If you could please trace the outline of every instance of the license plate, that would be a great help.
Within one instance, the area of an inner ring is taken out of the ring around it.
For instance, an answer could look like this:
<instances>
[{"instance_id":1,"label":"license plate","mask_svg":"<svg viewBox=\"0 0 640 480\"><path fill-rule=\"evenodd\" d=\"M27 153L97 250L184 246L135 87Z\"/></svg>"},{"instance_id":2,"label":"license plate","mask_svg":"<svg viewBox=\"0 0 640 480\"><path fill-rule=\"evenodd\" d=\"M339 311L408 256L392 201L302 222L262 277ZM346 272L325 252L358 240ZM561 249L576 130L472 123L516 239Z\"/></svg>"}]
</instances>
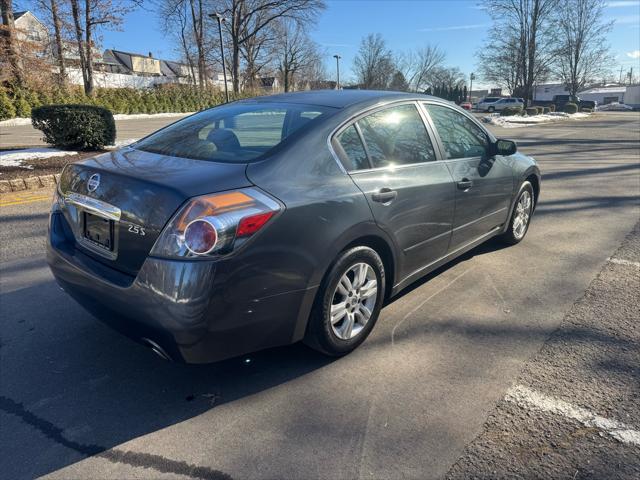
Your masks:
<instances>
[{"instance_id":1,"label":"license plate","mask_svg":"<svg viewBox=\"0 0 640 480\"><path fill-rule=\"evenodd\" d=\"M84 213L84 238L96 246L109 251L113 251L114 225L113 221L85 212Z\"/></svg>"}]
</instances>

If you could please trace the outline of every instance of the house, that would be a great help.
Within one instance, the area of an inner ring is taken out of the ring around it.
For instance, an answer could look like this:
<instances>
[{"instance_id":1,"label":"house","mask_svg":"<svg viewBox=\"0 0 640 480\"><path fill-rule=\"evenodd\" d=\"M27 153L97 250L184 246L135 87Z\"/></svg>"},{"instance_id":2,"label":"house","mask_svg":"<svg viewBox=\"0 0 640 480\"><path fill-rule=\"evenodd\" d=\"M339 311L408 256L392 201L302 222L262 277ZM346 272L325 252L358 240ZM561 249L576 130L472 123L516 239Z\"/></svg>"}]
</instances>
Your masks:
<instances>
[{"instance_id":1,"label":"house","mask_svg":"<svg viewBox=\"0 0 640 480\"><path fill-rule=\"evenodd\" d=\"M15 29L17 30L16 35L18 41L27 41L41 44L45 49L49 44L49 32L46 26L30 11L14 12Z\"/></svg>"},{"instance_id":2,"label":"house","mask_svg":"<svg viewBox=\"0 0 640 480\"><path fill-rule=\"evenodd\" d=\"M274 76L266 76L258 78L258 87L265 92L269 93L280 92L280 83L278 78Z\"/></svg>"}]
</instances>

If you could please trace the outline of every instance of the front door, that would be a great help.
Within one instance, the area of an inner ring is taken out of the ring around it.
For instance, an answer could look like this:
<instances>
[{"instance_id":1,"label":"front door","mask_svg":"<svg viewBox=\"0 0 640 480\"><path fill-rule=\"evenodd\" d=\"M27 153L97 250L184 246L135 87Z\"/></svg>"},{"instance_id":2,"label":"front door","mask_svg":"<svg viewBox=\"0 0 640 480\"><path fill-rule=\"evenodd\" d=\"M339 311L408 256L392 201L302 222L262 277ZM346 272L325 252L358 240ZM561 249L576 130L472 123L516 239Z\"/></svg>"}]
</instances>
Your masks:
<instances>
[{"instance_id":1,"label":"front door","mask_svg":"<svg viewBox=\"0 0 640 480\"><path fill-rule=\"evenodd\" d=\"M451 233L456 192L450 173L444 162L437 160L434 145L416 104L412 102L378 110L361 118L341 132L336 138L341 155L349 158L348 170L353 180L366 196L376 222L395 242L399 256L400 277L405 277L445 255L447 251Z\"/></svg>"},{"instance_id":2,"label":"front door","mask_svg":"<svg viewBox=\"0 0 640 480\"><path fill-rule=\"evenodd\" d=\"M464 114L446 106L428 103L424 105L439 136L441 148L456 187L456 201L453 230L449 252L453 251L485 235L506 222L511 198L513 194L514 182L509 158L500 156L488 156L490 139L485 130Z\"/></svg>"}]
</instances>

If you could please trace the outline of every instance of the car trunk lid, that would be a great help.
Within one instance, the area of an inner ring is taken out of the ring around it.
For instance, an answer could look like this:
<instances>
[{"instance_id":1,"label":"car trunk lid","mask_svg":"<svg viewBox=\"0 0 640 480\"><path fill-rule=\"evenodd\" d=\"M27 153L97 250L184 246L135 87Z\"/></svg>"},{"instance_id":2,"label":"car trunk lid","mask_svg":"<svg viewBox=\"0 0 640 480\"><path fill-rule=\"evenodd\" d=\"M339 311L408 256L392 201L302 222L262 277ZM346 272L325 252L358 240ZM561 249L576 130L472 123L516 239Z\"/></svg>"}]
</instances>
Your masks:
<instances>
[{"instance_id":1,"label":"car trunk lid","mask_svg":"<svg viewBox=\"0 0 640 480\"><path fill-rule=\"evenodd\" d=\"M181 205L189 198L210 193L251 186L245 174L246 164L234 163L222 163L173 157L126 148L66 166L60 182L60 192L65 198L63 213L73 230L77 247L98 260L127 274L135 275L148 255L164 226Z\"/></svg>"}]
</instances>

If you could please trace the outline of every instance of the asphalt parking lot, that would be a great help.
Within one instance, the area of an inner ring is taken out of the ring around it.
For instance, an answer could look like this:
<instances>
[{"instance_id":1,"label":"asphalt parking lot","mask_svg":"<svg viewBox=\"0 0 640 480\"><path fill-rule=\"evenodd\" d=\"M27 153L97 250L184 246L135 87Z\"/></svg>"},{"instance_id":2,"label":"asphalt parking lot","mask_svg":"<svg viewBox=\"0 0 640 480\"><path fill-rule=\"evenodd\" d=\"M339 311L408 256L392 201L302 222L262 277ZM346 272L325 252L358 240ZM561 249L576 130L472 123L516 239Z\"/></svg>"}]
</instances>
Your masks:
<instances>
[{"instance_id":1,"label":"asphalt parking lot","mask_svg":"<svg viewBox=\"0 0 640 480\"><path fill-rule=\"evenodd\" d=\"M51 478L359 479L434 478L636 478L640 462L640 446L612 435L614 425L634 436L640 429L640 355L637 224L640 217L640 113L597 113L589 119L513 129L491 128L497 136L515 139L522 151L538 159L543 175L541 199L526 240L510 249L491 241L427 277L384 308L371 337L354 353L342 359L328 359L298 344L206 366L170 364L100 324L57 288L44 262L43 249L49 203L44 194L0 199L0 278L2 333L0 352L0 478L23 479L44 476ZM612 422L588 424L589 415ZM526 470L531 462L541 468Z\"/></svg>"}]
</instances>

